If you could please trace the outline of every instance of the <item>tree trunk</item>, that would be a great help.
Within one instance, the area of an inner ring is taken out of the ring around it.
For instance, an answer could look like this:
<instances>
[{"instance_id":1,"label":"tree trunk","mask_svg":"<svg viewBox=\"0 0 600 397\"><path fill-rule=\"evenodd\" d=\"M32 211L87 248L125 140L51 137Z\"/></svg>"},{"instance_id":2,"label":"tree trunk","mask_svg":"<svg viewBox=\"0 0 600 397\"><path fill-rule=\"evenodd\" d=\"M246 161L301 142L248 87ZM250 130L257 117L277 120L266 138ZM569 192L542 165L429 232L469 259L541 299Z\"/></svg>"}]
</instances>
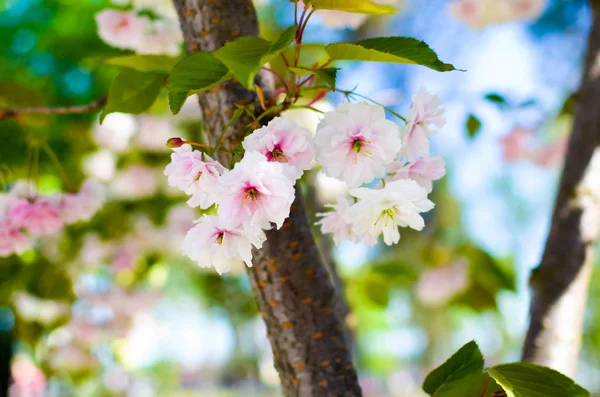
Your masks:
<instances>
[{"instance_id":1,"label":"tree trunk","mask_svg":"<svg viewBox=\"0 0 600 397\"><path fill-rule=\"evenodd\" d=\"M262 249L254 252L254 266L249 271L255 297L266 324L276 364L286 396L362 396L344 333L343 321L335 309L340 306L339 299L315 242L303 203L301 191L297 188L296 197L289 218L280 230L267 231L267 239ZM174 0L183 30L187 52L210 51L220 48L225 42L242 36L259 34L256 16L251 0ZM258 103L255 95L236 83L229 81L207 93L199 94L199 102L205 116L205 126L213 142L227 123L238 101L252 101ZM224 147L231 147L239 142L244 132L248 120L241 119L231 124ZM257 81L267 96L273 91L273 81L259 74Z\"/></svg>"},{"instance_id":2,"label":"tree trunk","mask_svg":"<svg viewBox=\"0 0 600 397\"><path fill-rule=\"evenodd\" d=\"M540 266L534 270L531 278L532 298L530 310L531 318L523 353L523 360L551 367L569 376L574 377L580 348L586 300L593 264L593 244L596 239L597 230L593 233L582 233L582 219L588 211L595 210L581 208L579 187L588 168L595 151L600 144L600 73L598 59L600 48L600 13L595 3L585 63L585 70L575 108L573 126L552 219L552 224Z\"/></svg>"}]
</instances>

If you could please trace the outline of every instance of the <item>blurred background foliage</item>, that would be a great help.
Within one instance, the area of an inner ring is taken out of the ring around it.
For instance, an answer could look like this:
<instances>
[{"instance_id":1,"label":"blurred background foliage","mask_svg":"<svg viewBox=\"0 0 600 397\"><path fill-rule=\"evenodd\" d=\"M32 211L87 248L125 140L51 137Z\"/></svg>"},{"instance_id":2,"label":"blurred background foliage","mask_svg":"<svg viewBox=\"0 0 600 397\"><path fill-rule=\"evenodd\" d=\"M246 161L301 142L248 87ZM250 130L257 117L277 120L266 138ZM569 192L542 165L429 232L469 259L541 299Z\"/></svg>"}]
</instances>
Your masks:
<instances>
[{"instance_id":1,"label":"blurred background foliage","mask_svg":"<svg viewBox=\"0 0 600 397\"><path fill-rule=\"evenodd\" d=\"M356 336L356 354L365 395L420 396L420 384L425 374L470 339L477 339L490 364L518 359L527 320L529 272L540 261L566 138L570 128L572 96L580 78L581 59L591 18L584 0L551 0L539 20L494 25L475 32L448 15L448 0L398 1L399 15L391 17L371 17L356 30L324 28L317 16L308 27L305 42L354 40L375 35L408 35L427 41L445 60L468 72L443 74L413 67L382 64L344 64L337 86L366 95L406 115L411 95L424 85L445 101L448 125L432 139L433 151L447 161L448 175L436 185L433 200L436 204L423 233L403 231L401 243L391 248L344 244L334 251L353 313L346 319ZM32 179L42 193L75 190L88 175L104 180L111 198L90 223L72 225L59 235L45 238L23 255L0 258L0 329L3 333L2 355L13 345L14 362L39 366L48 396L193 396L277 395L279 391L267 339L242 267L224 277L197 267L180 255L179 245L197 213L183 205L184 197L166 186L162 171L170 156L163 144L171 135L198 139L202 131L201 111L191 99L177 118L169 115L164 92L147 115L110 115L100 128L97 114L54 116L29 115L0 122L0 175L3 189L9 189L18 179ZM94 15L102 9L130 7L101 0L0 0L0 108L85 104L106 94L118 68L102 63L102 59L125 53L105 45L98 36ZM597 275L592 283L578 383L600 394L600 293ZM282 0L255 2L265 38L293 23L292 4ZM316 171L302 182L313 181L316 194L310 198L311 217L334 199L339 187ZM168 0L144 0L149 16L170 7ZM316 116L297 110L288 115L314 128ZM66 171L67 179L40 147L47 143ZM334 94L318 105L327 110L344 98ZM31 367L15 366L39 381L40 375Z\"/></svg>"}]
</instances>

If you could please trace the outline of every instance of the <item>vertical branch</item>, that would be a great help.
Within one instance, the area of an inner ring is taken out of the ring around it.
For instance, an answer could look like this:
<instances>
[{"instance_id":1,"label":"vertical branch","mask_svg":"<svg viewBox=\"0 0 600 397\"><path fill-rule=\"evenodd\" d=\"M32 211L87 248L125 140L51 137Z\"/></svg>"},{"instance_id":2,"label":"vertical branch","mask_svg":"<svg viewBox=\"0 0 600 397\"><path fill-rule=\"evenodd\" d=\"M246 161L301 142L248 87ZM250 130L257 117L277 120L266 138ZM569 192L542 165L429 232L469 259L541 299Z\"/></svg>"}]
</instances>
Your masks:
<instances>
[{"instance_id":1,"label":"vertical branch","mask_svg":"<svg viewBox=\"0 0 600 397\"><path fill-rule=\"evenodd\" d=\"M552 223L545 249L540 265L533 273L531 278L532 298L530 309L531 318L523 353L523 360L554 368L572 377L575 372L580 348L584 314L593 261L593 244L597 238L582 234L582 218L585 219L586 211L595 210L582 208L577 197L577 191L591 162L592 156L600 144L600 72L598 65L600 50L600 14L596 3L594 2L593 23L589 38L585 64L585 70L574 114L574 122L552 218Z\"/></svg>"},{"instance_id":2,"label":"vertical branch","mask_svg":"<svg viewBox=\"0 0 600 397\"><path fill-rule=\"evenodd\" d=\"M339 295L337 312L342 320L348 346L353 350L354 344L354 335L352 330L348 324L348 318L351 314L351 309L345 295L345 284L343 279L338 270L338 266L334 257L334 248L330 236L320 233L317 238L317 243L337 293ZM308 213L314 216L319 210L323 208L323 204L318 200L316 189L316 173L312 172L309 177L305 195L306 199L306 205L308 209ZM309 216L312 224L316 220L313 219Z\"/></svg>"},{"instance_id":3,"label":"vertical branch","mask_svg":"<svg viewBox=\"0 0 600 397\"><path fill-rule=\"evenodd\" d=\"M248 270L254 294L267 327L268 335L274 355L274 359L286 396L316 397L347 396L362 396L344 333L343 322L336 310L339 306L339 299L317 247L307 217L300 191L298 189L290 215L281 230L269 230L262 249L254 252L254 267ZM255 12L251 0L173 0L181 22L187 51L211 51L219 48L227 41L243 36L259 34ZM213 143L228 122L238 103L259 103L256 95L246 90L236 82L226 82L207 93L199 94L199 102L204 115L205 124ZM248 120L241 119L231 123L222 146L229 149L241 141ZM257 77L257 83L268 99L272 95L274 85L271 76L263 74Z\"/></svg>"},{"instance_id":4,"label":"vertical branch","mask_svg":"<svg viewBox=\"0 0 600 397\"><path fill-rule=\"evenodd\" d=\"M251 0L229 0L225 1L203 0L173 0L176 9L181 23L186 51L190 53L201 51L213 51L220 48L227 42L242 36L258 36L258 26L256 14ZM207 92L198 94L199 103L205 119L205 128L209 142L213 146L239 105L243 105L251 102L257 102L256 94L247 90L241 85L234 81L228 81L221 84ZM222 143L224 147L230 148L236 146L243 137L244 126L249 122L248 118L243 116L229 125L230 133L226 134ZM260 72L255 83L260 86L266 97L270 97L274 89L272 78L268 73Z\"/></svg>"},{"instance_id":5,"label":"vertical branch","mask_svg":"<svg viewBox=\"0 0 600 397\"><path fill-rule=\"evenodd\" d=\"M286 396L360 396L361 392L352 360L341 317L337 310L340 306L339 297L319 253L305 210L301 192L298 188L290 216L280 231L272 230L267 233L267 244L260 250L255 252L255 265L250 271L253 290L258 301L261 314L266 322L276 367L280 375Z\"/></svg>"}]
</instances>

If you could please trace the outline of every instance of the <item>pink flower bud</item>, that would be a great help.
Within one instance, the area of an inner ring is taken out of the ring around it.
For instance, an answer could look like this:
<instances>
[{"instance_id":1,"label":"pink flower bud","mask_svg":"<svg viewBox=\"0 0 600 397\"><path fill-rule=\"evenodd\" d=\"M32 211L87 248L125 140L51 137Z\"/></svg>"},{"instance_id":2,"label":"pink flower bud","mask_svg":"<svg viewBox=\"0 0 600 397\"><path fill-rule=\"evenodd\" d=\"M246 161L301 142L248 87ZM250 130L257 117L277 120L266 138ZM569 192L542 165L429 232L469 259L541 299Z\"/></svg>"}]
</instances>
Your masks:
<instances>
[{"instance_id":1,"label":"pink flower bud","mask_svg":"<svg viewBox=\"0 0 600 397\"><path fill-rule=\"evenodd\" d=\"M168 139L166 145L169 148L178 148L184 145L185 143L186 142L182 139L178 137L175 137Z\"/></svg>"}]
</instances>

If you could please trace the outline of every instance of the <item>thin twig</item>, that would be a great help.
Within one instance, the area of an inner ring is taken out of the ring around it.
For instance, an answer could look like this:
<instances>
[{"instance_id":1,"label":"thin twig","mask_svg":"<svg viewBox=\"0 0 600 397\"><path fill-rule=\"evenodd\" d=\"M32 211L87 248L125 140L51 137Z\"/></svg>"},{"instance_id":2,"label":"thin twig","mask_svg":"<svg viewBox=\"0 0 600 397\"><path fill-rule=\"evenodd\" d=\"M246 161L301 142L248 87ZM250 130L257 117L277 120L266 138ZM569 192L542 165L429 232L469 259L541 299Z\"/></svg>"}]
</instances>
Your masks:
<instances>
[{"instance_id":1,"label":"thin twig","mask_svg":"<svg viewBox=\"0 0 600 397\"><path fill-rule=\"evenodd\" d=\"M65 169L55 153L48 144L47 141L43 143L42 148L46 153L54 165L57 169L67 188L67 189L71 190L73 187L71 184Z\"/></svg>"},{"instance_id":2,"label":"thin twig","mask_svg":"<svg viewBox=\"0 0 600 397\"><path fill-rule=\"evenodd\" d=\"M339 92L347 96L357 96L364 99L369 101L376 105L380 106L395 116L407 123L407 122L406 118L405 118L390 108L368 97L361 94L359 94L353 91L346 91L337 89L333 90Z\"/></svg>"},{"instance_id":3,"label":"thin twig","mask_svg":"<svg viewBox=\"0 0 600 397\"><path fill-rule=\"evenodd\" d=\"M306 105L293 105L288 108L290 109L306 109L322 114L326 113L312 106Z\"/></svg>"},{"instance_id":4,"label":"thin twig","mask_svg":"<svg viewBox=\"0 0 600 397\"><path fill-rule=\"evenodd\" d=\"M294 25L297 26L298 26L298 14L297 16L298 8L298 1L300 0L296 0L294 3Z\"/></svg>"},{"instance_id":5,"label":"thin twig","mask_svg":"<svg viewBox=\"0 0 600 397\"><path fill-rule=\"evenodd\" d=\"M62 107L35 107L15 109L0 109L0 120L15 118L22 114L45 114L49 115L58 114L79 114L90 113L103 107L107 101L107 97L105 96L87 104Z\"/></svg>"},{"instance_id":6,"label":"thin twig","mask_svg":"<svg viewBox=\"0 0 600 397\"><path fill-rule=\"evenodd\" d=\"M285 88L288 93L289 91L289 87L288 85L281 75L272 69L271 69L267 67L262 67L262 69L269 72L279 79L282 84Z\"/></svg>"}]
</instances>

